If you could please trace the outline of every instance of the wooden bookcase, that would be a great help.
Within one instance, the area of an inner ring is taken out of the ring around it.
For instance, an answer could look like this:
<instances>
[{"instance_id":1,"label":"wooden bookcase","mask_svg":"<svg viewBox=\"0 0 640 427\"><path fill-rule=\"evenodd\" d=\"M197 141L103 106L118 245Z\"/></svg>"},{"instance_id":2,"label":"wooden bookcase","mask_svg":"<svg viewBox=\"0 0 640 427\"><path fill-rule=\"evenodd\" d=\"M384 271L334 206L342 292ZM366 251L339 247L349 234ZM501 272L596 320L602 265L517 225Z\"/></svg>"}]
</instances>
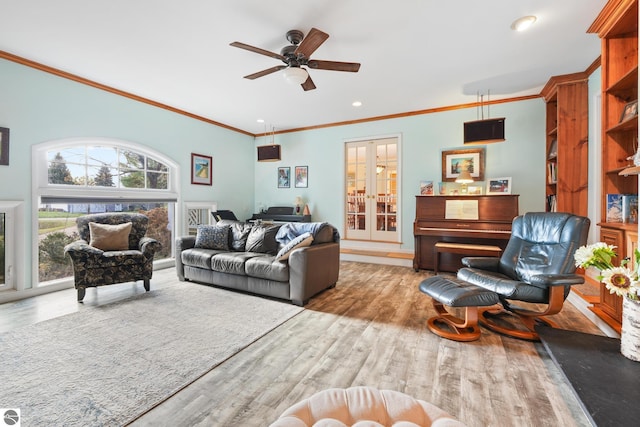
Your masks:
<instances>
[{"instance_id":1,"label":"wooden bookcase","mask_svg":"<svg viewBox=\"0 0 640 427\"><path fill-rule=\"evenodd\" d=\"M551 77L541 92L546 104L546 211L567 212L587 217L588 205L588 77L586 72Z\"/></svg>"},{"instance_id":2,"label":"wooden bookcase","mask_svg":"<svg viewBox=\"0 0 640 427\"><path fill-rule=\"evenodd\" d=\"M628 248L636 247L638 224L606 223L607 194L638 194L638 168L633 165L632 157L638 149L638 121L637 116L622 121L622 114L627 104L638 99L638 0L609 0L587 32L597 33L601 39L602 118L602 196L601 207L600 240L616 246L620 259L629 255ZM610 294L601 284L600 303L595 305L594 311L604 313L618 330L621 320L622 305L620 297Z\"/></svg>"}]
</instances>

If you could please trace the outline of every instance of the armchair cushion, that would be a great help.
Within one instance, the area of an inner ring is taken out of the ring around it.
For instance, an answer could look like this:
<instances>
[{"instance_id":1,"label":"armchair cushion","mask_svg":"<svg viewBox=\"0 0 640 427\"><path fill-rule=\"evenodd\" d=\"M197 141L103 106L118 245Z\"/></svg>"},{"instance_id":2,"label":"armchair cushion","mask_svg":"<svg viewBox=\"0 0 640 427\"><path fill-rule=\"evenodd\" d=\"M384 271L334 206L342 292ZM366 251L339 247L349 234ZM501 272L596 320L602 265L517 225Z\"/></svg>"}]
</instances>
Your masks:
<instances>
[{"instance_id":1,"label":"armchair cushion","mask_svg":"<svg viewBox=\"0 0 640 427\"><path fill-rule=\"evenodd\" d=\"M132 226L131 222L120 224L103 224L92 222L89 223L90 237L90 246L105 251L117 251L129 249L129 236Z\"/></svg>"}]
</instances>

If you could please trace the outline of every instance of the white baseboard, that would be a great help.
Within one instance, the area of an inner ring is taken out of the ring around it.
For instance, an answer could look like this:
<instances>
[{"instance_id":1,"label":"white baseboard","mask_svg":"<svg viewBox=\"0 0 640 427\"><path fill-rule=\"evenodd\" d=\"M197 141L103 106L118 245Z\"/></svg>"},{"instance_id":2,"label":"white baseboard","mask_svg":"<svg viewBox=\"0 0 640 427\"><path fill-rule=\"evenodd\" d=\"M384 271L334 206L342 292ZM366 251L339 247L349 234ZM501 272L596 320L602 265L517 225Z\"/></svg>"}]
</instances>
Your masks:
<instances>
[{"instance_id":1,"label":"white baseboard","mask_svg":"<svg viewBox=\"0 0 640 427\"><path fill-rule=\"evenodd\" d=\"M21 290L10 289L0 292L0 304L24 299L49 293L67 289L74 287L73 278L69 276L69 278L58 280L49 284ZM171 258L167 258L154 262L154 271L172 267L175 266L175 259Z\"/></svg>"},{"instance_id":2,"label":"white baseboard","mask_svg":"<svg viewBox=\"0 0 640 427\"><path fill-rule=\"evenodd\" d=\"M575 292L570 292L566 300L571 303L575 307L586 317L593 323L606 335L610 337L619 338L620 336L619 334L593 312L588 308L590 304L582 298L574 293Z\"/></svg>"},{"instance_id":3,"label":"white baseboard","mask_svg":"<svg viewBox=\"0 0 640 427\"><path fill-rule=\"evenodd\" d=\"M368 263L409 267L413 267L413 261L410 259L397 258L381 256L374 256L368 255L356 254L340 253L340 261L350 261Z\"/></svg>"}]
</instances>

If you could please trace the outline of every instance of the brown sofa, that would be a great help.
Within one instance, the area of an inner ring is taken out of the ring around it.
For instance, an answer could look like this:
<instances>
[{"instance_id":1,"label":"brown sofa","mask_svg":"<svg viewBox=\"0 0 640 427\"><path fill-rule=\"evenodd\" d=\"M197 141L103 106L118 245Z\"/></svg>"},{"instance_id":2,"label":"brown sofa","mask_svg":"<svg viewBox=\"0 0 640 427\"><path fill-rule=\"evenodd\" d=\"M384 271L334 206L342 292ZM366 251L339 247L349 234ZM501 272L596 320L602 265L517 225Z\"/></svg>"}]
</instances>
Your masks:
<instances>
[{"instance_id":1,"label":"brown sofa","mask_svg":"<svg viewBox=\"0 0 640 427\"><path fill-rule=\"evenodd\" d=\"M339 232L329 223L287 223L278 225L261 223L252 224L238 221L223 220L213 225L199 226L197 235L178 238L176 244L176 267L178 278L182 281L186 280L290 301L299 306L305 305L311 297L336 285L339 273Z\"/></svg>"}]
</instances>

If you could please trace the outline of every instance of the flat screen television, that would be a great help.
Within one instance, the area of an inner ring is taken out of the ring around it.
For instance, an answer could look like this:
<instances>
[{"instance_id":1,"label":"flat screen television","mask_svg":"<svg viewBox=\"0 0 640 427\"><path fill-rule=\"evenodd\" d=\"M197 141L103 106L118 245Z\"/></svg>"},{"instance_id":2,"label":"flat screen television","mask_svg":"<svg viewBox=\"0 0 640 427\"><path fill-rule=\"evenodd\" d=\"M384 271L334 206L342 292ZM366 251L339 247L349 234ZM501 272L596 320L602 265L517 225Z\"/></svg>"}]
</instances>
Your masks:
<instances>
[{"instance_id":1,"label":"flat screen television","mask_svg":"<svg viewBox=\"0 0 640 427\"><path fill-rule=\"evenodd\" d=\"M505 123L505 118L497 118L493 119L489 119L473 121L464 123L464 144L476 144L494 142L504 141L505 139L504 127Z\"/></svg>"}]
</instances>

